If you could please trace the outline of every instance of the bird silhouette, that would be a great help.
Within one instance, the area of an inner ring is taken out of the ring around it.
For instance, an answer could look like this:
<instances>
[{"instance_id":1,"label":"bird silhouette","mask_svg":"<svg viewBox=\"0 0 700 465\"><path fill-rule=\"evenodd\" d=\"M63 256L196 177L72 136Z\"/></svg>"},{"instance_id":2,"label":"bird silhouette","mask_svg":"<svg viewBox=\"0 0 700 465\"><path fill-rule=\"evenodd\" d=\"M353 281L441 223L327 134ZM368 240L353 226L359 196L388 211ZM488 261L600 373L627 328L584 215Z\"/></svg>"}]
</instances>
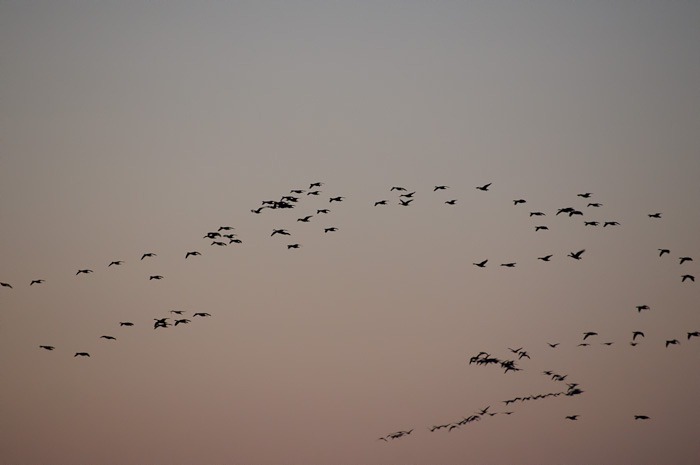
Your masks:
<instances>
[{"instance_id":1,"label":"bird silhouette","mask_svg":"<svg viewBox=\"0 0 700 465\"><path fill-rule=\"evenodd\" d=\"M388 201L386 200L382 200L374 202L374 206L383 205L387 205Z\"/></svg>"},{"instance_id":2,"label":"bird silhouette","mask_svg":"<svg viewBox=\"0 0 700 465\"><path fill-rule=\"evenodd\" d=\"M545 213L544 213L540 211L533 211L535 212L530 212L529 215L530 217L535 216L545 216Z\"/></svg>"},{"instance_id":3,"label":"bird silhouette","mask_svg":"<svg viewBox=\"0 0 700 465\"><path fill-rule=\"evenodd\" d=\"M405 200L403 199L399 199L400 205L403 206L409 206L410 204L414 199L409 199Z\"/></svg>"},{"instance_id":4,"label":"bird silhouette","mask_svg":"<svg viewBox=\"0 0 700 465\"><path fill-rule=\"evenodd\" d=\"M30 286L36 284L41 284L45 282L45 280L41 279L36 279L38 280L33 280L30 282Z\"/></svg>"},{"instance_id":5,"label":"bird silhouette","mask_svg":"<svg viewBox=\"0 0 700 465\"><path fill-rule=\"evenodd\" d=\"M346 197L339 196L337 197L331 197L329 201L329 203L336 202L340 202L344 200L345 198Z\"/></svg>"},{"instance_id":6,"label":"bird silhouette","mask_svg":"<svg viewBox=\"0 0 700 465\"><path fill-rule=\"evenodd\" d=\"M115 265L116 266L122 265L124 262L121 260L117 260L115 261L111 261L108 265L108 267Z\"/></svg>"},{"instance_id":7,"label":"bird silhouette","mask_svg":"<svg viewBox=\"0 0 700 465\"><path fill-rule=\"evenodd\" d=\"M577 196L584 198L590 198L592 194L593 193L587 192L585 193L577 194Z\"/></svg>"},{"instance_id":8,"label":"bird silhouette","mask_svg":"<svg viewBox=\"0 0 700 465\"><path fill-rule=\"evenodd\" d=\"M153 257L158 256L154 253L144 253L141 258L141 260L148 257Z\"/></svg>"},{"instance_id":9,"label":"bird silhouette","mask_svg":"<svg viewBox=\"0 0 700 465\"><path fill-rule=\"evenodd\" d=\"M650 310L650 307L647 305L639 305L635 307L640 314L642 310Z\"/></svg>"},{"instance_id":10,"label":"bird silhouette","mask_svg":"<svg viewBox=\"0 0 700 465\"><path fill-rule=\"evenodd\" d=\"M673 340L666 340L665 345L665 347L668 347L670 345L677 345L681 343L676 339L671 339Z\"/></svg>"},{"instance_id":11,"label":"bird silhouette","mask_svg":"<svg viewBox=\"0 0 700 465\"><path fill-rule=\"evenodd\" d=\"M615 221L606 221L605 223L604 221L603 227L612 226L619 226L620 224L619 222Z\"/></svg>"},{"instance_id":12,"label":"bird silhouette","mask_svg":"<svg viewBox=\"0 0 700 465\"><path fill-rule=\"evenodd\" d=\"M74 356L75 357L79 356L84 357L90 357L90 354L86 352L76 352Z\"/></svg>"},{"instance_id":13,"label":"bird silhouette","mask_svg":"<svg viewBox=\"0 0 700 465\"><path fill-rule=\"evenodd\" d=\"M668 249L664 249L660 248L659 250L658 248L659 253L659 257L663 256L665 254L670 254L670 250Z\"/></svg>"},{"instance_id":14,"label":"bird silhouette","mask_svg":"<svg viewBox=\"0 0 700 465\"><path fill-rule=\"evenodd\" d=\"M503 267L508 267L510 268L515 267L516 263L514 262L511 262L507 263L503 263L499 265Z\"/></svg>"},{"instance_id":15,"label":"bird silhouette","mask_svg":"<svg viewBox=\"0 0 700 465\"><path fill-rule=\"evenodd\" d=\"M580 415L569 415L565 417L565 418L569 420L576 421Z\"/></svg>"},{"instance_id":16,"label":"bird silhouette","mask_svg":"<svg viewBox=\"0 0 700 465\"><path fill-rule=\"evenodd\" d=\"M174 325L175 326L177 326L179 324L185 324L190 323L191 320L187 319L176 319Z\"/></svg>"},{"instance_id":17,"label":"bird silhouette","mask_svg":"<svg viewBox=\"0 0 700 465\"><path fill-rule=\"evenodd\" d=\"M473 263L473 265L474 265L481 268L485 267L487 262L488 262L488 259L486 259L481 262L477 263Z\"/></svg>"},{"instance_id":18,"label":"bird silhouette","mask_svg":"<svg viewBox=\"0 0 700 465\"><path fill-rule=\"evenodd\" d=\"M597 203L588 203L587 207L596 207L594 208L602 207L602 205L603 204L595 202Z\"/></svg>"},{"instance_id":19,"label":"bird silhouette","mask_svg":"<svg viewBox=\"0 0 700 465\"><path fill-rule=\"evenodd\" d=\"M328 228L324 228L324 233L333 232L337 231L339 229L336 227L330 227Z\"/></svg>"},{"instance_id":20,"label":"bird silhouette","mask_svg":"<svg viewBox=\"0 0 700 465\"><path fill-rule=\"evenodd\" d=\"M588 337L598 335L598 333L597 332L589 331L590 332L585 332L584 335L583 340L586 340Z\"/></svg>"},{"instance_id":21,"label":"bird silhouette","mask_svg":"<svg viewBox=\"0 0 700 465\"><path fill-rule=\"evenodd\" d=\"M549 262L552 256L553 256L552 254L541 257L538 257L538 260L543 260L541 261Z\"/></svg>"},{"instance_id":22,"label":"bird silhouette","mask_svg":"<svg viewBox=\"0 0 700 465\"><path fill-rule=\"evenodd\" d=\"M644 332L640 331L633 331L632 340L635 341L638 336L642 337L646 337L645 336Z\"/></svg>"},{"instance_id":23,"label":"bird silhouette","mask_svg":"<svg viewBox=\"0 0 700 465\"><path fill-rule=\"evenodd\" d=\"M77 275L82 274L86 274L94 272L92 271L94 270L86 269L81 269L75 274Z\"/></svg>"},{"instance_id":24,"label":"bird silhouette","mask_svg":"<svg viewBox=\"0 0 700 465\"><path fill-rule=\"evenodd\" d=\"M317 212L317 214L326 214L330 213L330 210L328 209L318 209Z\"/></svg>"},{"instance_id":25,"label":"bird silhouette","mask_svg":"<svg viewBox=\"0 0 700 465\"><path fill-rule=\"evenodd\" d=\"M201 317L210 317L211 315L211 314L204 312L196 312L198 313L194 313L193 316L194 317L200 316Z\"/></svg>"},{"instance_id":26,"label":"bird silhouette","mask_svg":"<svg viewBox=\"0 0 700 465\"><path fill-rule=\"evenodd\" d=\"M290 249L296 249L300 248L300 244L296 243L294 244L288 244L287 247L288 251Z\"/></svg>"},{"instance_id":27,"label":"bird silhouette","mask_svg":"<svg viewBox=\"0 0 700 465\"><path fill-rule=\"evenodd\" d=\"M298 222L309 222L313 215L309 215L302 218L298 218L297 221Z\"/></svg>"},{"instance_id":28,"label":"bird silhouette","mask_svg":"<svg viewBox=\"0 0 700 465\"><path fill-rule=\"evenodd\" d=\"M688 256L683 256L685 257L680 257L679 260L680 260L679 264L683 265L682 264L688 261L693 261L693 258Z\"/></svg>"},{"instance_id":29,"label":"bird silhouette","mask_svg":"<svg viewBox=\"0 0 700 465\"><path fill-rule=\"evenodd\" d=\"M130 322L120 322L120 326L128 326L126 327L134 326L134 323Z\"/></svg>"},{"instance_id":30,"label":"bird silhouette","mask_svg":"<svg viewBox=\"0 0 700 465\"><path fill-rule=\"evenodd\" d=\"M190 256L200 256L201 254L201 253L197 251L193 251L191 252L187 252L185 257L186 259Z\"/></svg>"},{"instance_id":31,"label":"bird silhouette","mask_svg":"<svg viewBox=\"0 0 700 465\"><path fill-rule=\"evenodd\" d=\"M695 281L695 277L693 275L687 274L686 275L682 275L682 282L684 282L687 280L689 280L693 282Z\"/></svg>"},{"instance_id":32,"label":"bird silhouette","mask_svg":"<svg viewBox=\"0 0 700 465\"><path fill-rule=\"evenodd\" d=\"M274 236L275 234L286 235L290 235L290 233L285 229L273 229L273 231L270 236Z\"/></svg>"},{"instance_id":33,"label":"bird silhouette","mask_svg":"<svg viewBox=\"0 0 700 465\"><path fill-rule=\"evenodd\" d=\"M598 226L599 224L599 222L597 221L584 221L584 226Z\"/></svg>"},{"instance_id":34,"label":"bird silhouette","mask_svg":"<svg viewBox=\"0 0 700 465\"><path fill-rule=\"evenodd\" d=\"M48 351L51 351L55 349L55 347L54 346L46 345L40 345L39 347Z\"/></svg>"},{"instance_id":35,"label":"bird silhouette","mask_svg":"<svg viewBox=\"0 0 700 465\"><path fill-rule=\"evenodd\" d=\"M650 417L646 415L634 415L634 419L637 420L648 420Z\"/></svg>"},{"instance_id":36,"label":"bird silhouette","mask_svg":"<svg viewBox=\"0 0 700 465\"><path fill-rule=\"evenodd\" d=\"M583 249L575 253L573 252L569 253L568 257L575 258L573 259L579 260L581 259L581 255L585 252L585 249Z\"/></svg>"},{"instance_id":37,"label":"bird silhouette","mask_svg":"<svg viewBox=\"0 0 700 465\"><path fill-rule=\"evenodd\" d=\"M692 332L688 332L687 334L687 338L690 339L692 337L700 337L700 331L694 331Z\"/></svg>"},{"instance_id":38,"label":"bird silhouette","mask_svg":"<svg viewBox=\"0 0 700 465\"><path fill-rule=\"evenodd\" d=\"M648 214L648 217L653 218L657 218L657 219L661 218L661 213L659 212L656 213Z\"/></svg>"},{"instance_id":39,"label":"bird silhouette","mask_svg":"<svg viewBox=\"0 0 700 465\"><path fill-rule=\"evenodd\" d=\"M160 280L164 278L164 276L158 275L151 275L149 278L149 280Z\"/></svg>"},{"instance_id":40,"label":"bird silhouette","mask_svg":"<svg viewBox=\"0 0 700 465\"><path fill-rule=\"evenodd\" d=\"M536 226L535 229L536 232L542 230L546 230L550 229L546 226Z\"/></svg>"},{"instance_id":41,"label":"bird silhouette","mask_svg":"<svg viewBox=\"0 0 700 465\"><path fill-rule=\"evenodd\" d=\"M482 186L477 186L476 189L483 191L488 191L488 190L492 183L489 183Z\"/></svg>"},{"instance_id":42,"label":"bird silhouette","mask_svg":"<svg viewBox=\"0 0 700 465\"><path fill-rule=\"evenodd\" d=\"M444 185L434 186L434 192L438 190L443 190L448 189L448 186Z\"/></svg>"},{"instance_id":43,"label":"bird silhouette","mask_svg":"<svg viewBox=\"0 0 700 465\"><path fill-rule=\"evenodd\" d=\"M182 310L170 310L170 314L171 313L179 315L181 315L185 312Z\"/></svg>"},{"instance_id":44,"label":"bird silhouette","mask_svg":"<svg viewBox=\"0 0 700 465\"><path fill-rule=\"evenodd\" d=\"M116 340L116 337L111 336L107 335L103 335L99 337L102 339L111 340Z\"/></svg>"},{"instance_id":45,"label":"bird silhouette","mask_svg":"<svg viewBox=\"0 0 700 465\"><path fill-rule=\"evenodd\" d=\"M445 201L444 203L450 205L455 205L457 201L456 199L452 199L452 200Z\"/></svg>"},{"instance_id":46,"label":"bird silhouette","mask_svg":"<svg viewBox=\"0 0 700 465\"><path fill-rule=\"evenodd\" d=\"M560 343L546 343L552 348L556 348Z\"/></svg>"},{"instance_id":47,"label":"bird silhouette","mask_svg":"<svg viewBox=\"0 0 700 465\"><path fill-rule=\"evenodd\" d=\"M309 189L313 189L315 187L319 187L323 186L324 183L322 182L314 182L310 184Z\"/></svg>"},{"instance_id":48,"label":"bird silhouette","mask_svg":"<svg viewBox=\"0 0 700 465\"><path fill-rule=\"evenodd\" d=\"M218 229L218 231L223 231L221 230L228 231L233 230L236 228L229 226L220 226Z\"/></svg>"},{"instance_id":49,"label":"bird silhouette","mask_svg":"<svg viewBox=\"0 0 700 465\"><path fill-rule=\"evenodd\" d=\"M514 205L516 205L526 203L526 200L524 199L515 199L517 200L513 200Z\"/></svg>"}]
</instances>

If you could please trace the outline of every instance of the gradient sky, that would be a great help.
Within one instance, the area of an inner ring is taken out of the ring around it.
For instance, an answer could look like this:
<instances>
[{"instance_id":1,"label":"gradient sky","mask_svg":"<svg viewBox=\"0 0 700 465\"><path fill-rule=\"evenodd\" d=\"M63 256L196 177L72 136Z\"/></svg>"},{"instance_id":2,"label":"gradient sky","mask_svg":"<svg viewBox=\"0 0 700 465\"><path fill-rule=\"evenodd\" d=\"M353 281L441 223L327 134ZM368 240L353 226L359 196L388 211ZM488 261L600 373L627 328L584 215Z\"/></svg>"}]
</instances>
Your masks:
<instances>
[{"instance_id":1,"label":"gradient sky","mask_svg":"<svg viewBox=\"0 0 700 465\"><path fill-rule=\"evenodd\" d=\"M700 27L698 2L580 1L484 2L158 2L2 1L0 5L0 279L14 287L0 287L0 462L10 464L495 464L698 464L700 338L687 339L686 333L700 330ZM518 361L523 371L505 374L497 367L468 365L468 358L482 351L510 359L508 348L525 348L532 358ZM503 399L566 390L541 372L565 374L586 392L505 406ZM320 197L302 195L296 209L249 211L318 180L324 183ZM217 248L201 237L223 225L232 225L243 243ZM487 406L499 414L454 430L430 432L428 426L458 421ZM151 323L174 309L184 310L192 323L154 331ZM415 202L402 208L392 185L415 191ZM568 205L583 210L584 217L555 214ZM413 428L413 434L385 442L377 438ZM584 331L596 331L589 347L578 347ZM591 220L620 222L618 227L583 226ZM635 348L629 345L634 329L647 334ZM291 237L270 236L273 228L289 228ZM680 282L685 273L698 275L699 283ZM586 248L580 262L565 255ZM677 338L681 345L664 348L665 340ZM194 312L211 312L211 318L191 318ZM344 202L329 204L330 196L345 196ZM488 193L474 188L492 181ZM489 258L484 270L471 264ZM314 214L308 225L295 219ZM553 253L550 264L536 258ZM696 259L679 265L681 255ZM84 267L95 273L75 276Z\"/></svg>"}]
</instances>

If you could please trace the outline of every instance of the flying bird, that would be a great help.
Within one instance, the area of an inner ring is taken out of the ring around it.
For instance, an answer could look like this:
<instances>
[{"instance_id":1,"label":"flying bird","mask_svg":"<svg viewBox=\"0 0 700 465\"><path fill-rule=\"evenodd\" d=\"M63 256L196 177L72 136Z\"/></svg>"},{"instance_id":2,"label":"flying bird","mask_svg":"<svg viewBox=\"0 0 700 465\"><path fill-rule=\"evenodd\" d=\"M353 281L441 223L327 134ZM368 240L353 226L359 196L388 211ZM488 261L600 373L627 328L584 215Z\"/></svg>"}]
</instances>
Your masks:
<instances>
[{"instance_id":1,"label":"flying bird","mask_svg":"<svg viewBox=\"0 0 700 465\"><path fill-rule=\"evenodd\" d=\"M492 183L489 183L482 186L477 186L476 189L483 191L488 191L488 190Z\"/></svg>"},{"instance_id":2,"label":"flying bird","mask_svg":"<svg viewBox=\"0 0 700 465\"><path fill-rule=\"evenodd\" d=\"M171 313L179 315L181 315L185 312L182 310L170 310L170 314Z\"/></svg>"},{"instance_id":3,"label":"flying bird","mask_svg":"<svg viewBox=\"0 0 700 465\"><path fill-rule=\"evenodd\" d=\"M692 337L700 337L700 331L694 331L692 332L688 332L687 334L687 338L690 339Z\"/></svg>"},{"instance_id":4,"label":"flying bird","mask_svg":"<svg viewBox=\"0 0 700 465\"><path fill-rule=\"evenodd\" d=\"M453 199L451 200L446 201L443 203L450 205L455 205L457 201L457 199Z\"/></svg>"},{"instance_id":5,"label":"flying bird","mask_svg":"<svg viewBox=\"0 0 700 465\"><path fill-rule=\"evenodd\" d=\"M120 326L126 326L128 327L133 326L135 325L131 322L120 322Z\"/></svg>"},{"instance_id":6,"label":"flying bird","mask_svg":"<svg viewBox=\"0 0 700 465\"><path fill-rule=\"evenodd\" d=\"M529 215L530 217L535 216L545 216L545 213L544 213L540 211L536 211L534 212L530 212Z\"/></svg>"},{"instance_id":7,"label":"flying bird","mask_svg":"<svg viewBox=\"0 0 700 465\"><path fill-rule=\"evenodd\" d=\"M190 323L191 320L187 319L176 319L174 325L175 326L177 326L179 324L185 324Z\"/></svg>"},{"instance_id":8,"label":"flying bird","mask_svg":"<svg viewBox=\"0 0 700 465\"><path fill-rule=\"evenodd\" d=\"M663 256L666 252L666 254L670 254L670 250L668 249L660 249L662 248L658 249L659 253L659 257Z\"/></svg>"},{"instance_id":9,"label":"flying bird","mask_svg":"<svg viewBox=\"0 0 700 465\"><path fill-rule=\"evenodd\" d=\"M648 420L650 417L646 415L634 415L634 419L637 420Z\"/></svg>"},{"instance_id":10,"label":"flying bird","mask_svg":"<svg viewBox=\"0 0 700 465\"><path fill-rule=\"evenodd\" d=\"M194 313L193 316L194 317L200 316L201 317L210 317L211 315L211 314L203 312L196 312L198 313Z\"/></svg>"},{"instance_id":11,"label":"flying bird","mask_svg":"<svg viewBox=\"0 0 700 465\"><path fill-rule=\"evenodd\" d=\"M590 332L585 332L584 335L583 340L586 340L588 337L598 335L598 333L597 332L589 331Z\"/></svg>"},{"instance_id":12,"label":"flying bird","mask_svg":"<svg viewBox=\"0 0 700 465\"><path fill-rule=\"evenodd\" d=\"M600 207L603 205L600 203L590 203L586 206L589 207Z\"/></svg>"},{"instance_id":13,"label":"flying bird","mask_svg":"<svg viewBox=\"0 0 700 465\"><path fill-rule=\"evenodd\" d=\"M48 351L51 351L55 349L55 347L54 346L46 345L40 345L39 347Z\"/></svg>"},{"instance_id":14,"label":"flying bird","mask_svg":"<svg viewBox=\"0 0 700 465\"><path fill-rule=\"evenodd\" d=\"M515 267L516 263L514 262L511 262L507 263L503 263L499 265L503 267L508 267L510 268Z\"/></svg>"},{"instance_id":15,"label":"flying bird","mask_svg":"<svg viewBox=\"0 0 700 465\"><path fill-rule=\"evenodd\" d=\"M326 214L330 213L330 210L328 209L318 209L317 212L317 214Z\"/></svg>"},{"instance_id":16,"label":"flying bird","mask_svg":"<svg viewBox=\"0 0 700 465\"><path fill-rule=\"evenodd\" d=\"M374 206L383 205L387 205L388 200L379 200L381 201L376 201L374 204Z\"/></svg>"},{"instance_id":17,"label":"flying bird","mask_svg":"<svg viewBox=\"0 0 700 465\"><path fill-rule=\"evenodd\" d=\"M45 280L41 279L36 279L38 280L33 280L30 282L30 286L36 284L40 284L45 282Z\"/></svg>"},{"instance_id":18,"label":"flying bird","mask_svg":"<svg viewBox=\"0 0 700 465\"><path fill-rule=\"evenodd\" d=\"M141 258L141 260L142 260L147 257L153 257L158 256L154 253L144 253Z\"/></svg>"},{"instance_id":19,"label":"flying bird","mask_svg":"<svg viewBox=\"0 0 700 465\"><path fill-rule=\"evenodd\" d=\"M290 233L285 229L273 229L271 236L274 236L275 234L286 235L290 235Z\"/></svg>"},{"instance_id":20,"label":"flying bird","mask_svg":"<svg viewBox=\"0 0 700 465\"><path fill-rule=\"evenodd\" d=\"M84 357L90 357L89 353L85 352L76 352L74 356L75 357L79 356Z\"/></svg>"},{"instance_id":21,"label":"flying bird","mask_svg":"<svg viewBox=\"0 0 700 465\"><path fill-rule=\"evenodd\" d=\"M592 194L593 193L587 192L585 193L577 194L577 196L584 198L590 198Z\"/></svg>"},{"instance_id":22,"label":"flying bird","mask_svg":"<svg viewBox=\"0 0 700 465\"><path fill-rule=\"evenodd\" d=\"M107 335L104 335L100 336L100 338L108 340L116 340L116 337L111 336Z\"/></svg>"},{"instance_id":23,"label":"flying bird","mask_svg":"<svg viewBox=\"0 0 700 465\"><path fill-rule=\"evenodd\" d=\"M552 254L541 257L538 257L538 260L543 260L541 261L549 262L552 256L553 256Z\"/></svg>"},{"instance_id":24,"label":"flying bird","mask_svg":"<svg viewBox=\"0 0 700 465\"><path fill-rule=\"evenodd\" d=\"M111 261L108 266L108 267L113 266L113 265L118 266L124 263L123 262L122 260L117 260L115 261Z\"/></svg>"},{"instance_id":25,"label":"flying bird","mask_svg":"<svg viewBox=\"0 0 700 465\"><path fill-rule=\"evenodd\" d=\"M149 278L149 280L160 280L164 278L164 276L158 275L151 275Z\"/></svg>"},{"instance_id":26,"label":"flying bird","mask_svg":"<svg viewBox=\"0 0 700 465\"><path fill-rule=\"evenodd\" d=\"M487 262L488 262L488 259L486 259L481 262L477 263L473 263L473 265L474 265L481 268L485 267Z\"/></svg>"},{"instance_id":27,"label":"flying bird","mask_svg":"<svg viewBox=\"0 0 700 465\"><path fill-rule=\"evenodd\" d=\"M695 281L695 277L693 275L687 274L686 275L682 275L682 282L684 282L688 279L693 282Z\"/></svg>"},{"instance_id":28,"label":"flying bird","mask_svg":"<svg viewBox=\"0 0 700 465\"><path fill-rule=\"evenodd\" d=\"M615 221L606 221L605 223L604 221L603 227L612 226L619 226L620 224L619 222Z\"/></svg>"},{"instance_id":29,"label":"flying bird","mask_svg":"<svg viewBox=\"0 0 700 465\"><path fill-rule=\"evenodd\" d=\"M574 421L577 420L580 415L570 415L565 417L566 419Z\"/></svg>"},{"instance_id":30,"label":"flying bird","mask_svg":"<svg viewBox=\"0 0 700 465\"><path fill-rule=\"evenodd\" d=\"M297 221L298 222L309 222L313 215L309 215L302 218L298 218Z\"/></svg>"},{"instance_id":31,"label":"flying bird","mask_svg":"<svg viewBox=\"0 0 700 465\"><path fill-rule=\"evenodd\" d=\"M517 200L513 200L514 204L514 205L523 204L521 203L526 203L526 200L524 199L515 199Z\"/></svg>"},{"instance_id":32,"label":"flying bird","mask_svg":"<svg viewBox=\"0 0 700 465\"><path fill-rule=\"evenodd\" d=\"M540 230L546 230L550 229L546 226L536 226L535 229L536 232Z\"/></svg>"},{"instance_id":33,"label":"flying bird","mask_svg":"<svg viewBox=\"0 0 700 465\"><path fill-rule=\"evenodd\" d=\"M648 214L648 217L653 218L661 218L661 213L659 212L656 213Z\"/></svg>"},{"instance_id":34,"label":"flying bird","mask_svg":"<svg viewBox=\"0 0 700 465\"><path fill-rule=\"evenodd\" d=\"M642 310L650 310L650 307L647 305L640 305L635 307L640 314Z\"/></svg>"},{"instance_id":35,"label":"flying bird","mask_svg":"<svg viewBox=\"0 0 700 465\"><path fill-rule=\"evenodd\" d=\"M581 259L581 255L585 252L585 249L583 249L575 253L573 252L569 253L569 255L568 256L577 260L579 260Z\"/></svg>"},{"instance_id":36,"label":"flying bird","mask_svg":"<svg viewBox=\"0 0 700 465\"><path fill-rule=\"evenodd\" d=\"M200 256L201 254L201 253L197 251L193 251L191 252L187 252L185 257L186 259L190 256Z\"/></svg>"},{"instance_id":37,"label":"flying bird","mask_svg":"<svg viewBox=\"0 0 700 465\"><path fill-rule=\"evenodd\" d=\"M94 272L92 271L94 270L86 269L81 269L75 274L77 275L82 274L86 274Z\"/></svg>"},{"instance_id":38,"label":"flying bird","mask_svg":"<svg viewBox=\"0 0 700 465\"><path fill-rule=\"evenodd\" d=\"M330 227L328 228L324 228L324 233L333 232L337 231L339 229L336 227Z\"/></svg>"},{"instance_id":39,"label":"flying bird","mask_svg":"<svg viewBox=\"0 0 700 465\"><path fill-rule=\"evenodd\" d=\"M668 347L670 345L677 345L681 343L676 339L671 339L673 340L666 340L665 345L665 347Z\"/></svg>"},{"instance_id":40,"label":"flying bird","mask_svg":"<svg viewBox=\"0 0 700 465\"><path fill-rule=\"evenodd\" d=\"M434 192L438 190L444 190L448 188L449 187L444 185L434 186Z\"/></svg>"},{"instance_id":41,"label":"flying bird","mask_svg":"<svg viewBox=\"0 0 700 465\"><path fill-rule=\"evenodd\" d=\"M343 201L345 198L346 197L339 196L337 197L331 197L329 201L329 203L335 202L333 201L339 202Z\"/></svg>"},{"instance_id":42,"label":"flying bird","mask_svg":"<svg viewBox=\"0 0 700 465\"><path fill-rule=\"evenodd\" d=\"M685 257L680 257L679 260L680 260L679 264L681 264L681 265L687 261L693 261L693 258L688 256L683 256Z\"/></svg>"},{"instance_id":43,"label":"flying bird","mask_svg":"<svg viewBox=\"0 0 700 465\"><path fill-rule=\"evenodd\" d=\"M642 337L646 337L645 336L644 332L640 331L633 331L632 340L635 341L638 336Z\"/></svg>"}]
</instances>

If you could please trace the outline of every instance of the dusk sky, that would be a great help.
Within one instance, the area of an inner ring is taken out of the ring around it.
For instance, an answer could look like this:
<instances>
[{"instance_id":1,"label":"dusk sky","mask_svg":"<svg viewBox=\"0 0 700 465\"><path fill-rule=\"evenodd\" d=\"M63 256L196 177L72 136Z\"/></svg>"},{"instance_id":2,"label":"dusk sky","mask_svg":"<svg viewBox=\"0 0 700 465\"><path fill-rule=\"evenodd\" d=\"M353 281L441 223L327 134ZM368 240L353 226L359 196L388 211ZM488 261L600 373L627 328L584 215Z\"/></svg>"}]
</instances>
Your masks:
<instances>
[{"instance_id":1,"label":"dusk sky","mask_svg":"<svg viewBox=\"0 0 700 465\"><path fill-rule=\"evenodd\" d=\"M265 465L504 464L697 465L700 452L700 302L700 3L678 1L436 1L213 1L193 2L1 1L0 6L0 338L0 463L9 465L236 464ZM498 363L468 363L481 352L518 368L508 372ZM293 208L257 208L291 194ZM209 231L236 236L207 238ZM153 328L164 317L169 326Z\"/></svg>"}]
</instances>

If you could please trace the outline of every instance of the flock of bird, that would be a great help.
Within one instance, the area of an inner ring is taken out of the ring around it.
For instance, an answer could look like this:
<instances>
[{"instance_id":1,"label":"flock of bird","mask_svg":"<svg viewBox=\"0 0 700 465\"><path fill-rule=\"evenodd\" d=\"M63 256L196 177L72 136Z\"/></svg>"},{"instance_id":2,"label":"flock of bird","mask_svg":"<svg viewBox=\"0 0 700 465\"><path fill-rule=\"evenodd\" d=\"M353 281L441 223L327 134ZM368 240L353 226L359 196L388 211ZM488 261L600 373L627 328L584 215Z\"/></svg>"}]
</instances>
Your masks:
<instances>
[{"instance_id":1,"label":"flock of bird","mask_svg":"<svg viewBox=\"0 0 700 465\"><path fill-rule=\"evenodd\" d=\"M312 182L307 189L294 189L277 200L263 200L259 206L250 210L253 214L259 215L266 211L296 209L303 197L321 197L323 182ZM525 359L530 360L532 355L522 348L508 350L515 355L509 358L496 357L483 351L469 358L469 365L498 367L505 373L514 373L524 370L520 365ZM489 406L456 420L426 427L431 433L442 430L449 432L485 418L497 415L512 415L513 411L492 412ZM410 207L416 199L416 191L411 191L401 186L393 186L388 190L395 195L395 199L382 198L373 202L373 207L385 207L392 204L403 207ZM215 231L209 231L202 237L212 241L209 246L220 247L243 243L232 226L221 226ZM515 403L564 396L575 396L584 393L577 383L567 383L567 389L540 394L517 397L501 401L507 406ZM153 330L162 329L191 323L182 310L170 310L172 316L153 318ZM586 207L565 206L557 209L553 216L563 215L569 218L584 216L584 210L601 208L603 204L599 202L587 202ZM305 212L297 218L295 223L312 223L318 215L328 215L332 210L324 207ZM408 429L390 433L377 438L386 442L410 436L415 429ZM269 237L294 237L290 226L273 228ZM585 331L581 341L576 344L580 347L588 347L599 333L595 331ZM566 257L576 261L584 260L586 248L569 251ZM631 335L630 346L637 346L646 336L644 332L636 330ZM568 377L546 369L543 373L556 382L564 382ZM483 269L491 264L489 258L481 257L472 263L476 268ZM693 260L692 256L683 255L677 258L684 270ZM343 203L345 196L328 196L328 206ZM682 283L695 281L695 275L686 272L679 275ZM602 223L602 228L620 227L621 223L616 220L607 220ZM333 225L322 225L323 234L338 232L340 228ZM199 250L189 250L184 253L185 260L203 255ZM598 227L602 222L596 220L583 220L583 227ZM141 254L140 261L157 258L157 254L152 251ZM679 338L664 339L665 347L680 345ZM545 212L534 210L529 212L528 217L540 218L548 216ZM492 183L475 186L478 191L485 193L491 191ZM514 260L498 263L499 267L514 268L518 264ZM552 253L537 257L537 260L549 263L556 254ZM658 257L670 256L670 248L657 248ZM700 330L687 331L686 341L700 336ZM125 260L110 260L106 267L124 266ZM289 250L302 248L302 244L295 242L287 242L285 247ZM87 275L95 272L88 268L78 268L75 275ZM549 231L549 225L535 224L534 232ZM449 185L435 185L431 192L448 191ZM31 279L29 286L44 285L47 281L43 279ZM455 206L460 199L448 198L443 203L449 207ZM211 317L208 312L194 312L190 318ZM117 336L103 334L98 338L107 341L117 341ZM655 220L661 219L662 212L647 213L648 218ZM563 419L570 421L578 420L582 414L568 414ZM635 306L638 313L651 310L648 304ZM135 326L132 321L119 321L119 328ZM527 199L513 199L513 205L517 207L527 203ZM74 352L74 357L90 357L90 353L86 351ZM54 351L55 345L43 344L38 348L48 351ZM648 420L649 416L642 414L633 414L634 420ZM552 351L560 346L560 342L545 342ZM579 198L590 199L594 193L586 192L577 194ZM148 275L148 280L163 280L165 275ZM8 289L15 288L8 282L0 282L1 286ZM610 346L613 341L604 341L599 344Z\"/></svg>"}]
</instances>

